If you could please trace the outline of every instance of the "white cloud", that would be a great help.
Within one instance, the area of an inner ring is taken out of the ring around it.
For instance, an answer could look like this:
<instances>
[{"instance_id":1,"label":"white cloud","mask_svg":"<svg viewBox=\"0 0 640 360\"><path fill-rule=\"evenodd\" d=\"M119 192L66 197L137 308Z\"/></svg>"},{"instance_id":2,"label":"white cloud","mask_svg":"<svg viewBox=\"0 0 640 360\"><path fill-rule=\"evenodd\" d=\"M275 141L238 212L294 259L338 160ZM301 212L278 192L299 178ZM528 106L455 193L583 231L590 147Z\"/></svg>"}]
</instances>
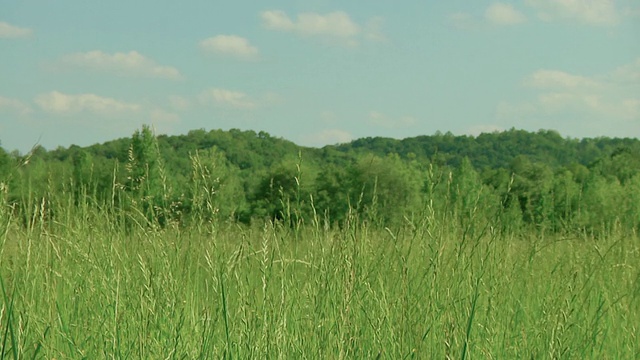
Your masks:
<instances>
[{"instance_id":1,"label":"white cloud","mask_svg":"<svg viewBox=\"0 0 640 360\"><path fill-rule=\"evenodd\" d=\"M640 126L640 97L633 99L626 99L621 101L620 107L615 109L620 112L620 115L624 118L633 120L638 121Z\"/></svg>"},{"instance_id":2,"label":"white cloud","mask_svg":"<svg viewBox=\"0 0 640 360\"><path fill-rule=\"evenodd\" d=\"M32 112L31 108L20 100L8 98L0 96L0 111L6 111L19 114L20 115L25 115Z\"/></svg>"},{"instance_id":3,"label":"white cloud","mask_svg":"<svg viewBox=\"0 0 640 360\"><path fill-rule=\"evenodd\" d=\"M247 109L254 108L256 105L254 101L250 99L248 95L241 92L218 88L213 88L205 91L200 94L199 98L202 103L208 103L212 102L218 106L223 106L235 108Z\"/></svg>"},{"instance_id":4,"label":"white cloud","mask_svg":"<svg viewBox=\"0 0 640 360\"><path fill-rule=\"evenodd\" d=\"M364 32L365 38L371 41L384 42L388 41L388 38L383 34L382 30L381 30L385 21L384 18L378 16L372 18L368 20L364 28Z\"/></svg>"},{"instance_id":5,"label":"white cloud","mask_svg":"<svg viewBox=\"0 0 640 360\"><path fill-rule=\"evenodd\" d=\"M27 37L33 33L32 29L18 27L5 22L0 22L0 38L14 38Z\"/></svg>"},{"instance_id":6,"label":"white cloud","mask_svg":"<svg viewBox=\"0 0 640 360\"><path fill-rule=\"evenodd\" d=\"M450 14L447 19L450 25L461 30L469 30L486 29L488 24L504 26L516 25L528 21L522 13L515 9L512 5L499 2L494 2L484 11L484 19L479 16L475 16L469 13L461 12Z\"/></svg>"},{"instance_id":7,"label":"white cloud","mask_svg":"<svg viewBox=\"0 0 640 360\"><path fill-rule=\"evenodd\" d=\"M218 107L225 108L246 109L263 108L281 105L285 102L285 99L279 94L272 92L265 92L259 95L250 95L240 91L220 88L212 88L202 91L197 98L200 104L206 105L210 104Z\"/></svg>"},{"instance_id":8,"label":"white cloud","mask_svg":"<svg viewBox=\"0 0 640 360\"><path fill-rule=\"evenodd\" d=\"M540 19L544 21L567 20L574 20L593 25L611 25L615 24L619 21L620 15L616 8L614 0L526 0L526 4L537 10L537 14Z\"/></svg>"},{"instance_id":9,"label":"white cloud","mask_svg":"<svg viewBox=\"0 0 640 360\"><path fill-rule=\"evenodd\" d=\"M263 21L264 26L269 29L278 30L290 31L295 30L296 26L286 13L280 10L272 10L268 11L264 11L260 14Z\"/></svg>"},{"instance_id":10,"label":"white cloud","mask_svg":"<svg viewBox=\"0 0 640 360\"><path fill-rule=\"evenodd\" d=\"M48 93L40 95L36 97L35 102L43 111L51 113L63 114L67 114L83 112L87 112L101 114L110 114L128 112L136 112L140 110L141 106L137 104L123 102L111 98L99 96L91 93L74 95L66 94L56 91Z\"/></svg>"},{"instance_id":11,"label":"white cloud","mask_svg":"<svg viewBox=\"0 0 640 360\"><path fill-rule=\"evenodd\" d=\"M127 53L118 52L113 54L108 54L97 50L84 53L78 53L67 55L61 60L65 64L96 70L115 73L119 75L138 76L179 80L183 78L180 72L174 67L158 65L156 62L142 55L136 51L131 51Z\"/></svg>"},{"instance_id":12,"label":"white cloud","mask_svg":"<svg viewBox=\"0 0 640 360\"><path fill-rule=\"evenodd\" d=\"M572 74L556 70L539 70L526 77L522 83L526 86L538 90L534 98L518 103L501 102L496 109L497 118L503 120L526 119L546 119L551 122L561 119L578 119L582 122L581 126L596 129L600 132L607 131L605 123L612 127L626 128L635 126L640 130L640 58L630 64L624 65L604 74L592 76L587 76ZM551 126L562 126L561 122Z\"/></svg>"},{"instance_id":13,"label":"white cloud","mask_svg":"<svg viewBox=\"0 0 640 360\"><path fill-rule=\"evenodd\" d=\"M150 119L153 124L169 124L176 123L180 122L180 118L177 114L166 111L162 109L158 108L151 110L149 115Z\"/></svg>"},{"instance_id":14,"label":"white cloud","mask_svg":"<svg viewBox=\"0 0 640 360\"><path fill-rule=\"evenodd\" d=\"M547 93L539 94L536 104L538 111L546 114L569 113L581 114L585 116L593 116L610 121L622 120L627 121L640 121L640 98L619 98L611 93L566 93L559 92L557 93Z\"/></svg>"},{"instance_id":15,"label":"white cloud","mask_svg":"<svg viewBox=\"0 0 640 360\"><path fill-rule=\"evenodd\" d=\"M265 27L269 29L285 31L294 31L306 35L326 35L346 38L356 36L360 31L359 26L351 20L348 14L341 11L334 12L323 15L315 13L302 13L298 15L295 22L286 15L283 11L276 10L274 11L263 11L262 16Z\"/></svg>"},{"instance_id":16,"label":"white cloud","mask_svg":"<svg viewBox=\"0 0 640 360\"><path fill-rule=\"evenodd\" d=\"M472 15L468 13L459 12L457 13L453 13L448 16L448 22L454 27L463 30L468 30L476 27L477 25Z\"/></svg>"},{"instance_id":17,"label":"white cloud","mask_svg":"<svg viewBox=\"0 0 640 360\"><path fill-rule=\"evenodd\" d=\"M640 57L631 63L621 66L616 69L611 76L613 81L616 81L624 83L631 83L640 84Z\"/></svg>"},{"instance_id":18,"label":"white cloud","mask_svg":"<svg viewBox=\"0 0 640 360\"><path fill-rule=\"evenodd\" d=\"M183 97L175 95L171 96L169 96L169 105L175 110L184 110L188 109L191 105L191 102L187 99Z\"/></svg>"},{"instance_id":19,"label":"white cloud","mask_svg":"<svg viewBox=\"0 0 640 360\"><path fill-rule=\"evenodd\" d=\"M547 111L557 111L562 109L568 107L575 105L580 105L580 103L586 104L585 97L582 95L578 95L573 93L555 92L551 92L547 93L543 93L538 95L538 103L541 107Z\"/></svg>"},{"instance_id":20,"label":"white cloud","mask_svg":"<svg viewBox=\"0 0 640 360\"><path fill-rule=\"evenodd\" d=\"M592 88L598 86L598 82L592 79L583 76L573 75L565 72L553 70L539 70L529 76L524 80L524 84L530 87L539 88Z\"/></svg>"},{"instance_id":21,"label":"white cloud","mask_svg":"<svg viewBox=\"0 0 640 360\"><path fill-rule=\"evenodd\" d=\"M242 37L234 35L219 35L205 39L200 42L200 46L203 50L212 51L221 54L234 56L244 58L253 58L257 56L259 52L257 48L251 45L248 40Z\"/></svg>"},{"instance_id":22,"label":"white cloud","mask_svg":"<svg viewBox=\"0 0 640 360\"><path fill-rule=\"evenodd\" d=\"M309 146L322 146L330 144L343 143L347 143L353 140L353 136L348 132L343 130L337 129L327 129L316 133L305 135L300 138L302 144Z\"/></svg>"},{"instance_id":23,"label":"white cloud","mask_svg":"<svg viewBox=\"0 0 640 360\"><path fill-rule=\"evenodd\" d=\"M260 98L258 100L258 105L263 106L270 106L281 105L285 102L285 98L281 95L277 93L273 92L267 92L263 94L262 94Z\"/></svg>"},{"instance_id":24,"label":"white cloud","mask_svg":"<svg viewBox=\"0 0 640 360\"><path fill-rule=\"evenodd\" d=\"M336 124L340 121L336 113L328 110L326 111L321 112L319 117L321 122L325 124Z\"/></svg>"},{"instance_id":25,"label":"white cloud","mask_svg":"<svg viewBox=\"0 0 640 360\"><path fill-rule=\"evenodd\" d=\"M485 124L481 125L478 125L470 127L467 131L468 134L473 136L477 136L483 133L488 133L501 132L505 130L503 127L497 125L491 124Z\"/></svg>"},{"instance_id":26,"label":"white cloud","mask_svg":"<svg viewBox=\"0 0 640 360\"><path fill-rule=\"evenodd\" d=\"M525 16L517 10L510 4L497 2L492 4L486 9L485 14L485 19L490 22L497 25L513 25L522 23L526 21Z\"/></svg>"},{"instance_id":27,"label":"white cloud","mask_svg":"<svg viewBox=\"0 0 640 360\"><path fill-rule=\"evenodd\" d=\"M152 125L154 133L158 134L174 132L176 127L181 121L181 119L179 115L165 110L161 108L149 108L146 113L142 119L144 119L143 123Z\"/></svg>"},{"instance_id":28,"label":"white cloud","mask_svg":"<svg viewBox=\"0 0 640 360\"><path fill-rule=\"evenodd\" d=\"M391 118L384 114L377 111L370 111L369 116L369 122L374 125L383 127L388 128L394 128L409 127L414 125L417 121L414 117L410 116L405 116L397 118Z\"/></svg>"},{"instance_id":29,"label":"white cloud","mask_svg":"<svg viewBox=\"0 0 640 360\"><path fill-rule=\"evenodd\" d=\"M387 40L380 30L382 24L384 20L382 17L374 17L368 20L364 27L354 22L348 14L342 11L338 11L325 14L313 13L311 12L298 14L295 19L290 18L286 13L280 10L269 10L261 13L261 17L265 28L272 30L284 31L297 33L306 36L317 36L339 40L343 43L352 46L357 45L359 38L363 37L368 40L375 41L385 41Z\"/></svg>"},{"instance_id":30,"label":"white cloud","mask_svg":"<svg viewBox=\"0 0 640 360\"><path fill-rule=\"evenodd\" d=\"M536 112L536 107L533 103L529 102L513 103L505 101L501 101L496 107L496 117L500 120L508 120L515 119L520 117L529 115Z\"/></svg>"}]
</instances>

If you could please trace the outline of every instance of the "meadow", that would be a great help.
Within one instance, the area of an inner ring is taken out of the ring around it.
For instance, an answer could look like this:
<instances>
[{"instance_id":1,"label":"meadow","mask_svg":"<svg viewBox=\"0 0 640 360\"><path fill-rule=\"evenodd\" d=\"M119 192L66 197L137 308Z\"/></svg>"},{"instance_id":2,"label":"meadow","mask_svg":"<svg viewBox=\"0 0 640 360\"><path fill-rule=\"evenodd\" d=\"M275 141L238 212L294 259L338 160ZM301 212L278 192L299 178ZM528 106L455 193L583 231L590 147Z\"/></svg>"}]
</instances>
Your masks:
<instances>
[{"instance_id":1,"label":"meadow","mask_svg":"<svg viewBox=\"0 0 640 360\"><path fill-rule=\"evenodd\" d=\"M89 201L74 204L74 196L61 194L55 202L39 199L26 199L23 213L0 196L0 270L0 359L130 358L165 359L256 358L415 359L568 358L619 359L640 357L640 239L634 231L616 226L595 232L546 233L542 230L502 231L505 220L460 222L427 202L422 211L406 215L403 222L391 227L383 227L352 211L340 226L330 226L330 220L318 214L305 222L267 221L261 224L245 225L223 219L202 221L187 227L171 224L161 227L130 220L133 226L123 226L123 218L137 219L110 207L90 206Z\"/></svg>"},{"instance_id":2,"label":"meadow","mask_svg":"<svg viewBox=\"0 0 640 360\"><path fill-rule=\"evenodd\" d=\"M231 131L191 132L185 137L155 137L147 126L127 139L85 149L75 147L48 152L38 147L27 155L0 153L0 221L0 359L212 359L298 358L305 359L625 359L640 358L640 142L615 139L573 141L551 132L528 133L515 131L472 138L445 136L420 139L422 145L410 149L444 148L448 143L476 149L474 161L454 151L429 158L405 151L377 156L362 150L303 149L261 133ZM404 144L383 139L364 139L364 143Z\"/></svg>"}]
</instances>

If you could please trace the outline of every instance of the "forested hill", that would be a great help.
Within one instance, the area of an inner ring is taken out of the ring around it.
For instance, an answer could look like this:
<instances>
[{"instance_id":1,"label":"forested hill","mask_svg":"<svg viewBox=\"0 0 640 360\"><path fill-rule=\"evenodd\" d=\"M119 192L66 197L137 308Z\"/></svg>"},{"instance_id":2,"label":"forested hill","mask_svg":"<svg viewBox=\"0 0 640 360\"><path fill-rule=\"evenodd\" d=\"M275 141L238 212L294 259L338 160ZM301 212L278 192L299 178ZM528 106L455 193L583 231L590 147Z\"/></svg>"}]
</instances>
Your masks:
<instances>
[{"instance_id":1,"label":"forested hill","mask_svg":"<svg viewBox=\"0 0 640 360\"><path fill-rule=\"evenodd\" d=\"M423 161L435 161L442 165L458 166L464 157L468 158L477 170L508 168L516 157L525 156L533 162L540 162L555 168L578 164L586 166L621 149L637 150L640 146L640 140L635 138L564 138L554 130L542 130L535 132L512 129L504 132L484 133L477 136L454 135L449 132L398 139L379 137L360 138L349 143L329 145L319 149L299 146L288 140L271 136L265 132L244 131L233 129L228 131L216 130L206 131L201 129L191 131L187 134L174 136L160 135L157 139L160 150L167 165L180 168L180 164L188 163L189 155L197 150L206 150L214 147L223 152L230 163L242 169L255 168L267 168L285 158L298 157L299 152L310 161L338 163L366 154L381 156L396 154L401 158ZM127 161L131 138L124 138L82 148L75 146L47 151L40 147L36 149L35 155L47 160L64 160L73 156L76 151L83 150L95 157L118 160L123 163ZM9 157L0 149L0 156Z\"/></svg>"},{"instance_id":2,"label":"forested hill","mask_svg":"<svg viewBox=\"0 0 640 360\"><path fill-rule=\"evenodd\" d=\"M387 138L361 138L350 143L334 146L342 152L373 153L380 156L396 152L403 158L415 156L420 159L436 160L449 165L457 166L463 158L467 157L477 169L490 169L508 168L516 157L524 155L534 162L542 162L553 167L566 166L572 164L580 164L586 166L618 149L625 148L638 148L640 140L633 138L589 138L581 139L563 138L558 132L550 130L541 130L536 133L513 129L505 132L484 133L477 136L457 136L450 133L437 133L431 136L418 136L399 140Z\"/></svg>"},{"instance_id":3,"label":"forested hill","mask_svg":"<svg viewBox=\"0 0 640 360\"><path fill-rule=\"evenodd\" d=\"M40 147L25 155L0 149L0 188L13 205L34 206L25 202L71 194L77 199L89 199L97 206L107 203L125 210L124 204L145 204L141 210L150 222L171 219L184 223L190 214L206 212L248 223L256 219L283 218L292 201L296 204L296 218L305 219L315 212L329 215L332 221L342 222L352 210L365 211L386 224L400 221L404 213L417 211L425 201L439 197L442 204L455 200L469 205L470 198L463 201L462 192L480 192L487 195L485 207L507 209L524 224L547 225L553 228L599 226L606 216L612 225L624 217L630 225L640 227L640 140L612 138L576 139L564 138L555 131L545 130L530 132L515 129L476 136L456 136L450 133L419 136L400 140L379 137L358 139L349 143L315 148L303 147L264 132L232 130L194 130L185 135L155 137L147 126L130 137L85 147L72 146L48 151Z\"/></svg>"}]
</instances>

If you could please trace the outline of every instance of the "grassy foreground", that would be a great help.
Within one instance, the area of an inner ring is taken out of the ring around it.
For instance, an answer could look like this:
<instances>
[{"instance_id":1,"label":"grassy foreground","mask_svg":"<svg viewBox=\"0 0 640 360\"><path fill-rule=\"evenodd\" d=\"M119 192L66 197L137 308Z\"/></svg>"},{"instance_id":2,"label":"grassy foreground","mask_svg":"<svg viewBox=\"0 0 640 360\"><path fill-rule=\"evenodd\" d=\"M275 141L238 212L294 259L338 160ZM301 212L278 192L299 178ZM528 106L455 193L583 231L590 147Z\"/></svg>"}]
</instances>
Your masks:
<instances>
[{"instance_id":1,"label":"grassy foreground","mask_svg":"<svg viewBox=\"0 0 640 360\"><path fill-rule=\"evenodd\" d=\"M0 274L2 282L0 305L0 358L149 358L314 358L426 358L581 358L638 358L640 354L640 238L618 231L597 239L588 236L500 235L489 226L472 239L463 228L443 224L428 216L395 229L368 227L367 222L353 218L340 229L328 229L318 221L296 229L275 224L249 228L225 223L215 226L195 226L187 230L171 226L160 231L141 227L126 231L117 225L114 217L98 211L83 212L58 215L55 222L35 218L23 226L7 212L3 212L0 227Z\"/></svg>"}]
</instances>

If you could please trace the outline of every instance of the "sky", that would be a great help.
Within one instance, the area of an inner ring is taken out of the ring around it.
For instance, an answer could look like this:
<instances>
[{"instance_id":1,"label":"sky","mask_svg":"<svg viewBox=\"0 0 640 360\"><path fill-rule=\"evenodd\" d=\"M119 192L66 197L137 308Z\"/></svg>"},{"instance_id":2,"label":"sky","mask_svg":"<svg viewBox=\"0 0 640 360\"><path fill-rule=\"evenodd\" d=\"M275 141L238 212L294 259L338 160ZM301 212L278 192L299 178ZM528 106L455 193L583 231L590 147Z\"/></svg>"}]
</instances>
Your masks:
<instances>
[{"instance_id":1,"label":"sky","mask_svg":"<svg viewBox=\"0 0 640 360\"><path fill-rule=\"evenodd\" d=\"M372 136L403 138L449 131L457 135L472 135L515 128L529 130L552 129L567 137L640 137L640 0L532 0L510 1L457 0L356 1L319 0L263 1L67 0L54 1L2 0L0 4L0 144L4 149L25 152L38 143L48 149L75 145L86 146L128 136L145 124L152 125L157 134L182 135L193 129L232 129L263 131L305 146L322 146Z\"/></svg>"}]
</instances>

